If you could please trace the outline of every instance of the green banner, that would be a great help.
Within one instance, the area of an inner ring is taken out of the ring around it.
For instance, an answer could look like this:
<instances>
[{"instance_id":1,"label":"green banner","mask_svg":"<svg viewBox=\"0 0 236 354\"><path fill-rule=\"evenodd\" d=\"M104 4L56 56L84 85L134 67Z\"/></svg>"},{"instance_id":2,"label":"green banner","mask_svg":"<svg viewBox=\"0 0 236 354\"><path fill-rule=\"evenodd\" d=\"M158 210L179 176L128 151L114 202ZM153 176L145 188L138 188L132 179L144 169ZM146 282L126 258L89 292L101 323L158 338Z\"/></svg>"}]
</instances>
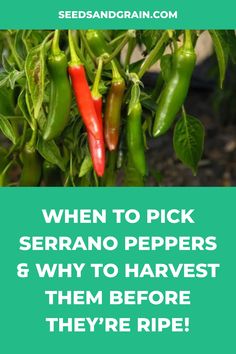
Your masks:
<instances>
[{"instance_id":1,"label":"green banner","mask_svg":"<svg viewBox=\"0 0 236 354\"><path fill-rule=\"evenodd\" d=\"M1 202L1 272L2 276L1 299L1 348L4 353L46 353L68 354L77 353L111 353L130 352L140 354L144 352L153 353L209 353L222 354L226 347L235 352L234 329L234 317L236 310L234 303L235 264L234 257L236 244L235 231L235 211L236 189L232 188L42 188L2 188L0 192Z\"/></svg>"},{"instance_id":2,"label":"green banner","mask_svg":"<svg viewBox=\"0 0 236 354\"><path fill-rule=\"evenodd\" d=\"M23 2L15 1L1 3L0 22L0 29L52 29L56 28L63 29L86 29L90 28L111 29L165 29L169 28L178 29L186 28L197 29L235 29L235 1L229 0L222 2L200 0L196 2L188 1L172 1L168 0L150 1L129 1L121 0L118 2L113 2L105 0L98 2L93 0L89 0L85 2L80 2L73 0L66 0L50 1L42 0L37 3L27 0Z\"/></svg>"}]
</instances>

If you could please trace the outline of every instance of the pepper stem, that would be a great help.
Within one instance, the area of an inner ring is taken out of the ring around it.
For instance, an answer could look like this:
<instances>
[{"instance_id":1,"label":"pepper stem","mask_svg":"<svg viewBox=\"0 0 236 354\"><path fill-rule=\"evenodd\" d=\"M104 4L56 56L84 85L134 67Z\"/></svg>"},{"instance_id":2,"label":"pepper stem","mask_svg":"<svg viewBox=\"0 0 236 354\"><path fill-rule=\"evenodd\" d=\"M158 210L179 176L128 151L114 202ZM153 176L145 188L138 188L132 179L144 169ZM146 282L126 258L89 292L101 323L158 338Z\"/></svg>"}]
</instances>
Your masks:
<instances>
[{"instance_id":1,"label":"pepper stem","mask_svg":"<svg viewBox=\"0 0 236 354\"><path fill-rule=\"evenodd\" d=\"M185 121L185 123L187 118L185 108L183 104L182 106L182 114Z\"/></svg>"},{"instance_id":2,"label":"pepper stem","mask_svg":"<svg viewBox=\"0 0 236 354\"><path fill-rule=\"evenodd\" d=\"M37 122L34 118L33 123L33 130L31 138L28 144L30 147L34 148L36 144L38 129Z\"/></svg>"},{"instance_id":3,"label":"pepper stem","mask_svg":"<svg viewBox=\"0 0 236 354\"><path fill-rule=\"evenodd\" d=\"M136 45L136 39L134 38L130 38L128 44L128 46L125 59L124 64L124 68L127 68L129 66L132 54Z\"/></svg>"},{"instance_id":4,"label":"pepper stem","mask_svg":"<svg viewBox=\"0 0 236 354\"><path fill-rule=\"evenodd\" d=\"M120 43L121 44L118 44L116 48L110 56L106 59L105 60L106 65L108 63L116 57L124 47L129 41L130 39L134 39L136 35L134 30L129 30L126 35Z\"/></svg>"},{"instance_id":5,"label":"pepper stem","mask_svg":"<svg viewBox=\"0 0 236 354\"><path fill-rule=\"evenodd\" d=\"M0 181L2 177L3 179L8 170L12 165L14 162L14 160L11 160L5 167L3 171L1 172L0 177ZM0 185L1 187L1 182Z\"/></svg>"},{"instance_id":6,"label":"pepper stem","mask_svg":"<svg viewBox=\"0 0 236 354\"><path fill-rule=\"evenodd\" d=\"M26 137L27 131L27 125L28 125L26 120L25 119L23 126L23 131L21 137L20 147L22 147L24 145Z\"/></svg>"},{"instance_id":7,"label":"pepper stem","mask_svg":"<svg viewBox=\"0 0 236 354\"><path fill-rule=\"evenodd\" d=\"M161 50L164 43L168 40L169 36L168 31L164 31L162 35L158 41L155 46L151 51L144 61L142 65L138 74L139 78L141 78L150 67L153 63L153 61Z\"/></svg>"},{"instance_id":8,"label":"pepper stem","mask_svg":"<svg viewBox=\"0 0 236 354\"><path fill-rule=\"evenodd\" d=\"M73 37L72 30L68 30L69 47L70 52L71 60L70 64L75 65L81 65L81 62L76 52L74 41Z\"/></svg>"},{"instance_id":9,"label":"pepper stem","mask_svg":"<svg viewBox=\"0 0 236 354\"><path fill-rule=\"evenodd\" d=\"M60 32L59 30L55 30L54 33L54 35L52 45L52 52L54 56L55 54L55 56L59 54L60 54L61 51L59 45L60 36Z\"/></svg>"},{"instance_id":10,"label":"pepper stem","mask_svg":"<svg viewBox=\"0 0 236 354\"><path fill-rule=\"evenodd\" d=\"M14 45L13 45L11 37L9 33L8 33L6 37L6 39L8 43L9 49L10 47L11 54L15 61L17 65L20 70L22 69L22 63L20 61L18 56Z\"/></svg>"},{"instance_id":11,"label":"pepper stem","mask_svg":"<svg viewBox=\"0 0 236 354\"><path fill-rule=\"evenodd\" d=\"M174 50L176 52L178 49L178 44L176 38L173 38L173 40L171 48L172 53L172 55Z\"/></svg>"},{"instance_id":12,"label":"pepper stem","mask_svg":"<svg viewBox=\"0 0 236 354\"><path fill-rule=\"evenodd\" d=\"M92 97L97 98L101 97L101 95L99 91L99 85L101 78L102 71L103 65L103 60L101 56L98 61L98 66L94 82L92 90Z\"/></svg>"},{"instance_id":13,"label":"pepper stem","mask_svg":"<svg viewBox=\"0 0 236 354\"><path fill-rule=\"evenodd\" d=\"M120 80L123 77L121 76L116 64L115 64L114 60L111 61L112 69L112 81Z\"/></svg>"},{"instance_id":14,"label":"pepper stem","mask_svg":"<svg viewBox=\"0 0 236 354\"><path fill-rule=\"evenodd\" d=\"M83 31L81 30L79 30L79 34L83 44L87 51L91 59L95 62L96 62L96 57L91 49L85 36Z\"/></svg>"},{"instance_id":15,"label":"pepper stem","mask_svg":"<svg viewBox=\"0 0 236 354\"><path fill-rule=\"evenodd\" d=\"M185 34L184 47L185 50L192 50L193 48L192 40L191 31L189 30L185 30Z\"/></svg>"}]
</instances>

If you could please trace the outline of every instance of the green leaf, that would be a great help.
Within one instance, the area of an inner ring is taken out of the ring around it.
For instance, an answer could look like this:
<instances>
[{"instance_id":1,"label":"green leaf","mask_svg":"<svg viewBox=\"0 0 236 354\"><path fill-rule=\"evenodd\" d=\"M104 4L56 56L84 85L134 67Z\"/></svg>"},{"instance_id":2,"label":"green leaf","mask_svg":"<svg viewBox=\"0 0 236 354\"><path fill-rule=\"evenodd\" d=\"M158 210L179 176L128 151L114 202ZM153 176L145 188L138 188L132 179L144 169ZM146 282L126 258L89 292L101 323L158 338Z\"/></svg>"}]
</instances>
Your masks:
<instances>
[{"instance_id":1,"label":"green leaf","mask_svg":"<svg viewBox=\"0 0 236 354\"><path fill-rule=\"evenodd\" d=\"M28 85L32 100L34 111L34 118L37 119L43 102L44 97L45 75L45 45L41 45L32 49L27 56L25 64L25 69L27 80Z\"/></svg>"},{"instance_id":2,"label":"green leaf","mask_svg":"<svg viewBox=\"0 0 236 354\"><path fill-rule=\"evenodd\" d=\"M162 57L160 63L161 68L162 76L165 82L168 82L171 75L172 63L172 56L171 54L167 54L163 56Z\"/></svg>"},{"instance_id":3,"label":"green leaf","mask_svg":"<svg viewBox=\"0 0 236 354\"><path fill-rule=\"evenodd\" d=\"M5 86L5 84L6 86L9 80L9 74L7 75L3 75L5 76L1 75L0 84L0 88Z\"/></svg>"},{"instance_id":4,"label":"green leaf","mask_svg":"<svg viewBox=\"0 0 236 354\"><path fill-rule=\"evenodd\" d=\"M153 50L153 48L158 40L159 40L163 32L162 30L145 30L141 32L141 40L144 45L145 45L147 53L149 53L152 48Z\"/></svg>"},{"instance_id":5,"label":"green leaf","mask_svg":"<svg viewBox=\"0 0 236 354\"><path fill-rule=\"evenodd\" d=\"M155 113L157 109L157 103L153 101L150 97L151 96L145 96L142 92L141 96L142 96L140 101L141 101L142 106L144 107L153 113Z\"/></svg>"},{"instance_id":6,"label":"green leaf","mask_svg":"<svg viewBox=\"0 0 236 354\"><path fill-rule=\"evenodd\" d=\"M27 91L26 89L25 94L25 100L28 111L32 120L34 120L34 116L33 112L34 114L33 109L32 98L28 89Z\"/></svg>"},{"instance_id":7,"label":"green leaf","mask_svg":"<svg viewBox=\"0 0 236 354\"><path fill-rule=\"evenodd\" d=\"M20 109L24 117L27 121L28 123L31 127L33 130L33 126L30 114L29 114L26 102L26 97L25 90L22 90L19 96L18 95L18 100L17 102Z\"/></svg>"},{"instance_id":8,"label":"green leaf","mask_svg":"<svg viewBox=\"0 0 236 354\"><path fill-rule=\"evenodd\" d=\"M4 51L2 57L2 61L1 63L3 68L5 72L10 73L14 68L15 67L11 64L13 63L10 63L7 56L5 52Z\"/></svg>"},{"instance_id":9,"label":"green leaf","mask_svg":"<svg viewBox=\"0 0 236 354\"><path fill-rule=\"evenodd\" d=\"M16 143L17 137L16 137L14 129L10 121L6 119L3 115L0 114L0 129L5 136L6 137L15 145Z\"/></svg>"},{"instance_id":10,"label":"green leaf","mask_svg":"<svg viewBox=\"0 0 236 354\"><path fill-rule=\"evenodd\" d=\"M79 173L79 177L82 177L88 173L92 167L92 160L90 155L88 154L87 153L81 165Z\"/></svg>"},{"instance_id":11,"label":"green leaf","mask_svg":"<svg viewBox=\"0 0 236 354\"><path fill-rule=\"evenodd\" d=\"M178 121L175 126L173 140L174 148L177 156L184 164L192 169L194 175L196 175L197 167L200 160L203 152L204 142L204 128L200 121L196 118L192 116L188 115L183 115Z\"/></svg>"},{"instance_id":12,"label":"green leaf","mask_svg":"<svg viewBox=\"0 0 236 354\"><path fill-rule=\"evenodd\" d=\"M11 89L6 86L4 86L4 87L0 89L0 114L4 115L5 116L14 116L15 114L15 109L13 92Z\"/></svg>"},{"instance_id":13,"label":"green leaf","mask_svg":"<svg viewBox=\"0 0 236 354\"><path fill-rule=\"evenodd\" d=\"M130 64L129 67L129 71L132 72L138 73L138 72L144 61L144 59L141 59L137 61Z\"/></svg>"},{"instance_id":14,"label":"green leaf","mask_svg":"<svg viewBox=\"0 0 236 354\"><path fill-rule=\"evenodd\" d=\"M45 141L41 138L43 137L39 137L37 147L37 149L40 154L43 158L51 163L56 165L63 171L65 171L65 165L64 160L61 155L60 151L54 140L49 141Z\"/></svg>"},{"instance_id":15,"label":"green leaf","mask_svg":"<svg viewBox=\"0 0 236 354\"><path fill-rule=\"evenodd\" d=\"M1 72L0 75L0 88L4 86L11 86L9 87L13 90L16 82L20 82L21 85L22 83L22 78L24 78L24 71L19 71L15 69L12 69L12 71L6 74L6 72Z\"/></svg>"},{"instance_id":16,"label":"green leaf","mask_svg":"<svg viewBox=\"0 0 236 354\"><path fill-rule=\"evenodd\" d=\"M9 74L8 80L9 78L9 83L12 90L14 89L16 82L19 82L24 76L24 71L19 71L15 69Z\"/></svg>"},{"instance_id":17,"label":"green leaf","mask_svg":"<svg viewBox=\"0 0 236 354\"><path fill-rule=\"evenodd\" d=\"M224 40L228 47L228 52L231 60L235 65L236 63L236 38L235 31L233 30L221 30L216 32L220 32L221 36Z\"/></svg>"},{"instance_id":18,"label":"green leaf","mask_svg":"<svg viewBox=\"0 0 236 354\"><path fill-rule=\"evenodd\" d=\"M215 50L217 58L219 68L220 80L220 86L222 89L225 76L228 59L228 47L222 36L221 31L214 30L210 30L209 32L211 36Z\"/></svg>"},{"instance_id":19,"label":"green leaf","mask_svg":"<svg viewBox=\"0 0 236 354\"><path fill-rule=\"evenodd\" d=\"M15 50L20 58L24 60L25 60L27 53L27 52L24 41L23 42L24 31L22 30L17 30L14 41L14 44Z\"/></svg>"}]
</instances>

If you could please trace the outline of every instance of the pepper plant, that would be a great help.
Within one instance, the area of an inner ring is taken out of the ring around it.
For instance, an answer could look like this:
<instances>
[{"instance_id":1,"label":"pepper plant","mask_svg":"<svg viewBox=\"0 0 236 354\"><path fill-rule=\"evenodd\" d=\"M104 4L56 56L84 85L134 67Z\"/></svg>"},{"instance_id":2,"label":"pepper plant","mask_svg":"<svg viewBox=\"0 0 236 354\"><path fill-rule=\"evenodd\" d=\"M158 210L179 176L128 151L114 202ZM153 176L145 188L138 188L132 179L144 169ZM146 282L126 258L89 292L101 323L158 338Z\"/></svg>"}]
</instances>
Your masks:
<instances>
[{"instance_id":1,"label":"pepper plant","mask_svg":"<svg viewBox=\"0 0 236 354\"><path fill-rule=\"evenodd\" d=\"M185 30L147 30L109 31L91 30L65 31L8 30L0 32L0 46L1 56L0 81L0 186L115 186L119 175L119 184L126 186L142 186L147 184L149 174L148 159L148 146L151 139L162 139L163 135L172 132L174 149L178 158L196 174L198 164L202 156L204 143L204 128L199 119L186 112L184 105L189 90L192 74L196 64L196 44L203 31ZM235 32L230 30L210 30L219 68L219 85L222 89L228 62L236 63L236 41ZM144 86L143 78L153 64L160 62L161 71L156 76L156 85L152 88ZM136 46L142 48L142 59L134 62L130 59Z\"/></svg>"}]
</instances>

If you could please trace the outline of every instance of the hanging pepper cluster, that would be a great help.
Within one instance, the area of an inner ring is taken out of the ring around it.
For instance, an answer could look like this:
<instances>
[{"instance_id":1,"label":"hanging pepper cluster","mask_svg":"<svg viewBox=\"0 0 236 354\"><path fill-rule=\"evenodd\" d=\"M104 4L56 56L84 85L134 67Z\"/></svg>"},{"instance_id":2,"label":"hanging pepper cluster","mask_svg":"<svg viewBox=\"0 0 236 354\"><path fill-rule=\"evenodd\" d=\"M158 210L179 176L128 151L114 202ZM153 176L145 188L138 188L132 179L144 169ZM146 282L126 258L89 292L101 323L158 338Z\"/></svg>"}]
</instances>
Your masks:
<instances>
[{"instance_id":1,"label":"hanging pepper cluster","mask_svg":"<svg viewBox=\"0 0 236 354\"><path fill-rule=\"evenodd\" d=\"M196 62L195 46L201 31L101 31L97 30L77 31L56 31L0 31L0 49L2 53L2 68L0 72L0 129L7 140L0 147L0 185L40 186L114 186L118 183L127 186L144 186L151 172L148 165L148 147L150 139L155 138L161 139L162 135L173 132L173 144L177 157L195 173L203 151L204 135L204 128L198 119L187 114L184 106ZM216 49L216 53L220 69L220 85L223 85L226 68L226 60L222 61L221 48L236 48L235 35L233 31L214 31L209 31ZM153 87L145 84L145 75L153 64L160 62L161 71L156 76L156 83ZM137 47L144 49L141 60L134 61L132 55ZM229 50L227 55L234 63L235 59Z\"/></svg>"}]
</instances>

